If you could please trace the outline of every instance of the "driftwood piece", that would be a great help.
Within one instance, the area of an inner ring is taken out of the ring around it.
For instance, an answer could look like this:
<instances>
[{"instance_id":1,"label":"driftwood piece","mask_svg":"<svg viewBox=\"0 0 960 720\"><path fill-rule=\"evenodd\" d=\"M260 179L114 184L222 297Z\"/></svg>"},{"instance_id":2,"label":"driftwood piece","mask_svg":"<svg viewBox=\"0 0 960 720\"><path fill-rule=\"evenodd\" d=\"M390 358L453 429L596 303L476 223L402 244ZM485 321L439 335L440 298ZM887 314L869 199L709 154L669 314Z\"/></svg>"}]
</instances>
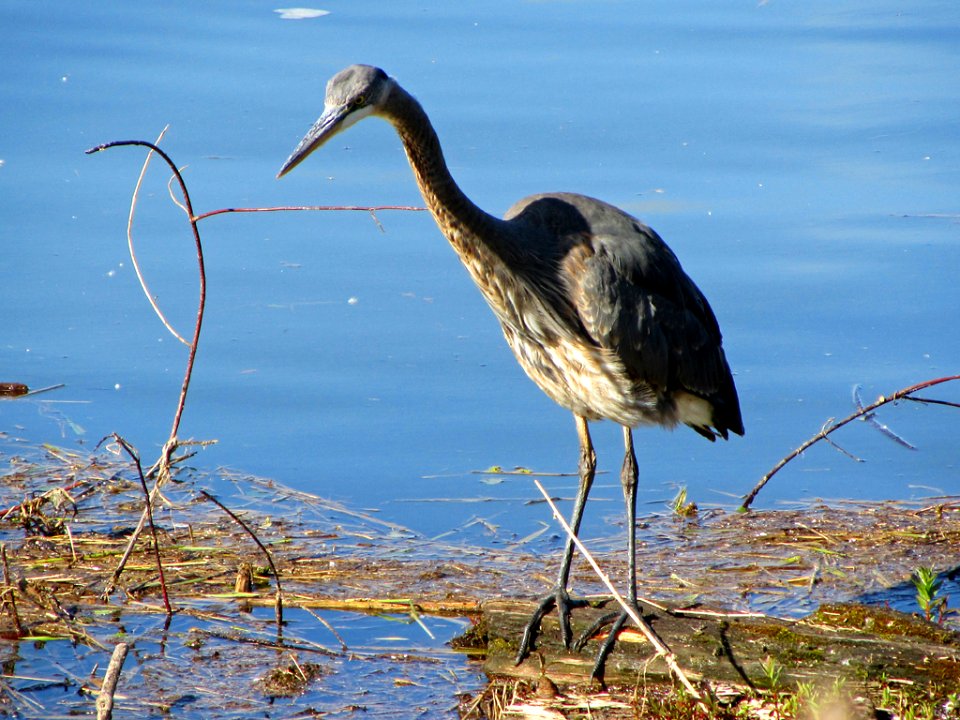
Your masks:
<instances>
[{"instance_id":1,"label":"driftwood piece","mask_svg":"<svg viewBox=\"0 0 960 720\"><path fill-rule=\"evenodd\" d=\"M111 720L113 716L114 698L121 671L129 649L129 644L122 642L115 646L110 662L107 668L101 688L96 701L97 720Z\"/></svg>"},{"instance_id":2,"label":"driftwood piece","mask_svg":"<svg viewBox=\"0 0 960 720\"><path fill-rule=\"evenodd\" d=\"M658 612L644 615L654 630L674 653L680 666L691 679L764 688L770 685L761 664L773 659L781 669L779 681L785 688L799 682L818 684L840 678L857 681L890 679L933 686L960 686L960 634L909 615L883 608L858 605L826 605L806 618L792 621L763 616L722 613L699 609L669 614ZM535 680L545 676L557 684L589 682L599 638L590 640L580 654L563 649L556 616L553 612L543 622L534 653L518 666L513 664L519 638L535 607L533 602L494 599L482 605L487 642L486 672L491 675ZM670 671L638 631L625 631L606 664L605 683L635 685L639 678L649 682L670 681ZM576 609L571 619L575 638L612 607L608 605Z\"/></svg>"}]
</instances>

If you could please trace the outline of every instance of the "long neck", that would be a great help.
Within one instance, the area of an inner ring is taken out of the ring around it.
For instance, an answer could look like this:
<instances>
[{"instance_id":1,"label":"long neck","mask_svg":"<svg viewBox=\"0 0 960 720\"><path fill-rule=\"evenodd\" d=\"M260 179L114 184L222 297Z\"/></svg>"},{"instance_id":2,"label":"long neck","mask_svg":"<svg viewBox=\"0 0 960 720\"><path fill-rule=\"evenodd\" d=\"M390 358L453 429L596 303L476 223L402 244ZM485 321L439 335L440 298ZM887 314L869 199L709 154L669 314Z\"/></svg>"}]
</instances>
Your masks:
<instances>
[{"instance_id":1,"label":"long neck","mask_svg":"<svg viewBox=\"0 0 960 720\"><path fill-rule=\"evenodd\" d=\"M419 102L397 85L392 91L383 113L394 126L400 136L423 198L441 230L473 274L475 269L473 262L489 262L488 251L505 261L512 253L511 233L505 222L486 213L472 202L459 188L447 168L438 137Z\"/></svg>"}]
</instances>

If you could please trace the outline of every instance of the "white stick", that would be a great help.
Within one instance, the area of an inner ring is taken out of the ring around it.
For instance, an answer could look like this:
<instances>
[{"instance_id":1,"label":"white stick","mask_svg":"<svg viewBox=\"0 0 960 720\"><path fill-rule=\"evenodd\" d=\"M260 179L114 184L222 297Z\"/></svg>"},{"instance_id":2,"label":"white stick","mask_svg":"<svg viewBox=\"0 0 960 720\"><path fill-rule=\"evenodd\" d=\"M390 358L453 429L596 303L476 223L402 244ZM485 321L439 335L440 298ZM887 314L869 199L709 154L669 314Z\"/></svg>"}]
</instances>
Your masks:
<instances>
[{"instance_id":1,"label":"white stick","mask_svg":"<svg viewBox=\"0 0 960 720\"><path fill-rule=\"evenodd\" d=\"M536 486L543 496L550 507L554 516L581 553L590 564L594 571L629 617L643 633L656 650L658 656L662 656L670 669L685 687L692 697L701 703L704 699L677 663L675 656L637 612L635 608L630 606L618 592L609 578L603 571L560 513L548 494L538 480L534 480Z\"/></svg>"},{"instance_id":2,"label":"white stick","mask_svg":"<svg viewBox=\"0 0 960 720\"><path fill-rule=\"evenodd\" d=\"M122 642L117 644L114 650L96 701L97 715L97 720L111 720L113 707L114 695L122 667L126 657L129 647L127 643Z\"/></svg>"}]
</instances>

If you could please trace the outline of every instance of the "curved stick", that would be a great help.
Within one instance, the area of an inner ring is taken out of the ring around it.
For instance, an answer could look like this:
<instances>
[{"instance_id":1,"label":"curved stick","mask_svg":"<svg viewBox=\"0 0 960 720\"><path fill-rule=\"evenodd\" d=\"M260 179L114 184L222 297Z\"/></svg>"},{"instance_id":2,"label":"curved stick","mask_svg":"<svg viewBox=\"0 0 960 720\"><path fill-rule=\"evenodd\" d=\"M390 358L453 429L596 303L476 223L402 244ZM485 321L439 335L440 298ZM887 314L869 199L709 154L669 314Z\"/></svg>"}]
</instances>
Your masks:
<instances>
[{"instance_id":1,"label":"curved stick","mask_svg":"<svg viewBox=\"0 0 960 720\"><path fill-rule=\"evenodd\" d=\"M189 194L181 173L168 155L154 143L140 140L125 140L108 142L86 150L86 154L94 154L113 147L144 147L160 156L167 164L176 178L183 194L185 211L188 217L195 241L199 272L199 300L193 337L189 347L188 360L170 433L163 447L160 459L156 462L157 474L154 486L148 495L148 504L141 516L139 524L131 537L125 552L114 572L113 579L103 595L109 594L122 573L128 558L148 518L151 502L159 493L160 488L170 476L171 457L178 444L177 437L197 352L205 305L206 293L206 279L202 245Z\"/></svg>"},{"instance_id":2,"label":"curved stick","mask_svg":"<svg viewBox=\"0 0 960 720\"><path fill-rule=\"evenodd\" d=\"M872 404L858 408L858 410L842 420L832 425L825 425L820 431L782 459L768 472L745 497L739 510L744 511L748 509L761 489L766 485L768 481L788 463L816 443L827 438L830 434L856 419L867 415L883 405L903 399L915 400L919 402L938 402L929 400L908 397L912 394L920 390L951 381L960 380L960 375L953 375L922 382L897 391L889 396L882 395Z\"/></svg>"},{"instance_id":3,"label":"curved stick","mask_svg":"<svg viewBox=\"0 0 960 720\"><path fill-rule=\"evenodd\" d=\"M151 160L153 156L153 151L148 152L135 185L128 214L127 231L128 249L135 272L144 294L155 313L170 333L180 342L189 347L189 342L183 338L169 322L150 291L135 251L133 237L133 223L141 187ZM161 132L155 142L157 144L161 141L169 126L167 126Z\"/></svg>"},{"instance_id":4,"label":"curved stick","mask_svg":"<svg viewBox=\"0 0 960 720\"><path fill-rule=\"evenodd\" d=\"M156 145L147 141L137 140L107 142L87 150L85 154L93 154L113 147L134 146L145 147L160 156L167 164L176 178L183 194L184 204L195 241L199 271L199 298L197 314L193 337L190 346L188 360L177 408L168 441L164 448L164 457L167 461L175 446L180 423L185 406L186 396L193 370L203 318L206 295L206 280L202 246L198 228L187 187L179 170L168 155ZM164 462L161 466L161 477L168 466Z\"/></svg>"},{"instance_id":5,"label":"curved stick","mask_svg":"<svg viewBox=\"0 0 960 720\"><path fill-rule=\"evenodd\" d=\"M203 498L215 504L221 509L232 519L249 535L264 554L274 575L277 588L275 599L275 609L278 632L282 630L283 620L283 595L279 573L274 563L272 555L250 527L238 516L215 497L205 490L201 489L200 494Z\"/></svg>"}]
</instances>

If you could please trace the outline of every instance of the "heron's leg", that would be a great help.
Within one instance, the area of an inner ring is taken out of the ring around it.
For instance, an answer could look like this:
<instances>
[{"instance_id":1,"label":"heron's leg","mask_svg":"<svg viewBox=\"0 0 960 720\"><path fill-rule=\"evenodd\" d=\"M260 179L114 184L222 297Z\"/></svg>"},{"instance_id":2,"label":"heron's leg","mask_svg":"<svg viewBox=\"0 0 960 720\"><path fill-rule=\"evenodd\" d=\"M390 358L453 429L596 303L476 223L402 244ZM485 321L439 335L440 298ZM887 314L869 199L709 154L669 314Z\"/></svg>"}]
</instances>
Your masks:
<instances>
[{"instance_id":1,"label":"heron's leg","mask_svg":"<svg viewBox=\"0 0 960 720\"><path fill-rule=\"evenodd\" d=\"M635 607L637 603L636 572L636 512L638 476L638 467L633 444L632 431L630 427L624 427L625 454L621 474L621 481L626 505L628 550L628 602Z\"/></svg>"},{"instance_id":2,"label":"heron's leg","mask_svg":"<svg viewBox=\"0 0 960 720\"><path fill-rule=\"evenodd\" d=\"M628 593L627 602L639 612L636 585L636 494L638 479L638 468L633 445L632 430L628 427L624 427L625 454L621 472L621 479L626 507L628 558ZM629 617L625 611L611 613L601 618L585 631L575 645L575 649L580 650L590 638L603 626L613 623L607 636L600 648L592 672L592 676L602 681L604 665L615 644L618 634Z\"/></svg>"},{"instance_id":3,"label":"heron's leg","mask_svg":"<svg viewBox=\"0 0 960 720\"><path fill-rule=\"evenodd\" d=\"M556 606L560 619L561 638L565 647L570 647L572 636L570 625L570 613L573 608L583 606L586 601L570 599L567 589L575 545L571 537L566 542L556 586L550 593L543 597L525 629L515 661L518 665L528 655L533 645L543 617ZM579 468L579 486L571 517L570 526L574 534L578 533L588 495L594 479L596 467L596 457L586 419L575 414L580 449Z\"/></svg>"}]
</instances>

